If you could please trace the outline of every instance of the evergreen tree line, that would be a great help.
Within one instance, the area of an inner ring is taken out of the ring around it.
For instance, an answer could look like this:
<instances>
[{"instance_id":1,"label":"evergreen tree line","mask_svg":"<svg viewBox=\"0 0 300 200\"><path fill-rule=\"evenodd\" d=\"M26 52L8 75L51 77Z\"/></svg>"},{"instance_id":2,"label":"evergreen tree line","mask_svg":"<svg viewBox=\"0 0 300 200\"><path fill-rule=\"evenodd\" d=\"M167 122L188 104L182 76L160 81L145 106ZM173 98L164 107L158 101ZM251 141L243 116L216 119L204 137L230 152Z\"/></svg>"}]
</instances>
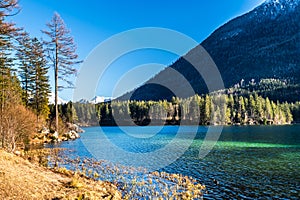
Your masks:
<instances>
[{"instance_id":1,"label":"evergreen tree line","mask_svg":"<svg viewBox=\"0 0 300 200\"><path fill-rule=\"evenodd\" d=\"M235 95L217 95L213 94L203 96L196 95L190 98L182 99L173 97L171 101L115 101L97 104L92 104L70 103L64 105L60 105L60 109L63 113L61 117L67 121L74 122L84 125L98 125L98 121L101 126L127 125L180 125L246 125L251 124L278 125L289 124L293 122L297 122L300 118L300 103L290 104L271 101L256 94L246 97Z\"/></svg>"},{"instance_id":2,"label":"evergreen tree line","mask_svg":"<svg viewBox=\"0 0 300 200\"><path fill-rule=\"evenodd\" d=\"M59 115L59 119L60 119L64 122L71 123L75 123L79 125L80 126L98 126L99 124L99 118L97 114L95 104L83 103L74 103L70 101L69 103L63 104L58 105ZM49 121L53 123L54 123L55 119L55 105L51 103L50 108Z\"/></svg>"},{"instance_id":3,"label":"evergreen tree line","mask_svg":"<svg viewBox=\"0 0 300 200\"><path fill-rule=\"evenodd\" d=\"M54 66L55 76L55 107L57 107L57 99L58 79L60 78L70 84L66 77L76 72L71 66L77 63L73 39L69 36L69 32L66 28L63 21L56 12L51 22L47 24L48 30L42 32L49 38L47 39L40 39L33 37L22 28L18 28L17 25L11 22L11 17L19 13L20 9L17 0L0 0L0 147L9 151L13 151L19 146L24 146L38 130L48 125L46 123L52 124L49 115L51 114L48 100L50 91L49 77L48 76L49 66ZM54 130L58 130L58 126L57 123L52 126ZM55 120L57 121L59 113L55 112Z\"/></svg>"},{"instance_id":4,"label":"evergreen tree line","mask_svg":"<svg viewBox=\"0 0 300 200\"><path fill-rule=\"evenodd\" d=\"M114 101L110 103L105 103L97 105L97 112L101 125L109 125L113 124L124 125L132 123L139 125L144 125L151 124L155 125L160 124L182 124L205 125L223 125L238 124L242 125L251 124L289 124L293 122L293 118L291 110L291 105L287 103L282 103L270 101L268 98L263 98L257 95L247 97L230 95L209 95L201 96L197 95L185 99L173 98L171 102L165 101L147 101Z\"/></svg>"},{"instance_id":5,"label":"evergreen tree line","mask_svg":"<svg viewBox=\"0 0 300 200\"><path fill-rule=\"evenodd\" d=\"M295 123L300 123L300 102L295 102L297 103L291 103L291 107L290 105L291 109L292 115Z\"/></svg>"}]
</instances>

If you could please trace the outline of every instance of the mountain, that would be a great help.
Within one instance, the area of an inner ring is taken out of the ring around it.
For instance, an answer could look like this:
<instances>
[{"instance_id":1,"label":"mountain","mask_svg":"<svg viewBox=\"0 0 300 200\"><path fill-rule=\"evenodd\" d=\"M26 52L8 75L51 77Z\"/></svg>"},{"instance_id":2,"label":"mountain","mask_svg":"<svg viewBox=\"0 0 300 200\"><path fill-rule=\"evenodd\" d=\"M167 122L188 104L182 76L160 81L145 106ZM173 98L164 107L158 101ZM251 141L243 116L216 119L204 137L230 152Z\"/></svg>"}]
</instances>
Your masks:
<instances>
[{"instance_id":1,"label":"mountain","mask_svg":"<svg viewBox=\"0 0 300 200\"><path fill-rule=\"evenodd\" d=\"M92 104L96 104L100 103L107 102L111 101L112 99L111 97L97 96L96 96L90 100L82 99L78 101L78 103L85 104L91 103Z\"/></svg>"},{"instance_id":2,"label":"mountain","mask_svg":"<svg viewBox=\"0 0 300 200\"><path fill-rule=\"evenodd\" d=\"M48 99L49 103L50 104L54 104L55 102L55 95L52 91L49 95ZM58 104L65 104L68 102L62 99L62 98L58 97Z\"/></svg>"},{"instance_id":3,"label":"mountain","mask_svg":"<svg viewBox=\"0 0 300 200\"><path fill-rule=\"evenodd\" d=\"M90 100L90 103L97 104L97 103L108 102L112 100L112 98L110 97L96 96Z\"/></svg>"},{"instance_id":4,"label":"mountain","mask_svg":"<svg viewBox=\"0 0 300 200\"><path fill-rule=\"evenodd\" d=\"M165 69L148 81L142 86L133 91L122 96L118 99L152 100L169 99L175 95L167 88L152 83L163 83L167 85L176 85L176 89L182 91L186 91L186 83L180 82L177 76L171 76L167 74L174 69L179 72L198 94L206 94L208 90L203 79L193 67L184 57L196 58L201 56L200 46L207 51L217 66L224 82L226 88L232 87L243 79L246 82L254 81L258 82L262 79L277 79L286 81L290 84L296 85L300 83L300 0L267 0L253 10L226 23L215 31L198 46L193 49L184 56L180 58L173 64ZM182 92L179 97L185 97L190 95ZM298 89L295 94L299 94L300 90ZM206 68L203 64L202 68Z\"/></svg>"},{"instance_id":5,"label":"mountain","mask_svg":"<svg viewBox=\"0 0 300 200\"><path fill-rule=\"evenodd\" d=\"M82 104L86 104L90 103L88 100L84 99L81 99L75 103L79 103Z\"/></svg>"}]
</instances>

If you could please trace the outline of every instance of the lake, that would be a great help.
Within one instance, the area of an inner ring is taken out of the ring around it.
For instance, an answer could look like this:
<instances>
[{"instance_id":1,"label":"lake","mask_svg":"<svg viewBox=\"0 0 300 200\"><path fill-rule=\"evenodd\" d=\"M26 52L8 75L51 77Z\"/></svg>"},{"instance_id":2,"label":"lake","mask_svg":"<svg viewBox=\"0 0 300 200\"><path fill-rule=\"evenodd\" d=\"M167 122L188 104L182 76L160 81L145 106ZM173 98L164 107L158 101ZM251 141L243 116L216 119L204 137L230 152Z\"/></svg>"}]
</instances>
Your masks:
<instances>
[{"instance_id":1,"label":"lake","mask_svg":"<svg viewBox=\"0 0 300 200\"><path fill-rule=\"evenodd\" d=\"M267 199L300 199L300 125L291 125L289 126L232 126L224 127L218 141L208 155L203 158L199 157L199 152L207 131L208 127L182 126L168 126L160 127L156 126L142 127L94 127L84 128L85 132L80 139L73 141L69 141L54 145L50 145L50 147L61 147L74 150L71 156L89 157L93 157L123 164L137 166L142 165L151 169L159 168L158 170L163 171L191 176L206 185L208 193L203 196L207 199L222 199L226 198L235 199Z\"/></svg>"}]
</instances>

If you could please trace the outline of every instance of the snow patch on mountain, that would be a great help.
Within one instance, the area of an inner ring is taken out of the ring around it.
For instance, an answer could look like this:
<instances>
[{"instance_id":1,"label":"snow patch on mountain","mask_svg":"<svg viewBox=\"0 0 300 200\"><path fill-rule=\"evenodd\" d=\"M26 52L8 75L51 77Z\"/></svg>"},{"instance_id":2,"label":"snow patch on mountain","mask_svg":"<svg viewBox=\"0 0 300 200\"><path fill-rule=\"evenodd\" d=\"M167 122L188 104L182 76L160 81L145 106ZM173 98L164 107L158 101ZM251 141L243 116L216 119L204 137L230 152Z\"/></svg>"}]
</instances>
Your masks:
<instances>
[{"instance_id":1,"label":"snow patch on mountain","mask_svg":"<svg viewBox=\"0 0 300 200\"><path fill-rule=\"evenodd\" d=\"M55 94L52 92L51 92L48 97L49 104L55 104ZM58 104L65 104L68 102L62 99L62 98L58 97Z\"/></svg>"},{"instance_id":2,"label":"snow patch on mountain","mask_svg":"<svg viewBox=\"0 0 300 200\"><path fill-rule=\"evenodd\" d=\"M99 103L107 102L112 100L112 98L110 97L98 96L96 96L90 100L90 103L96 104Z\"/></svg>"},{"instance_id":3,"label":"snow patch on mountain","mask_svg":"<svg viewBox=\"0 0 300 200\"><path fill-rule=\"evenodd\" d=\"M286 14L286 13L295 11L296 7L300 6L299 5L300 0L266 0L261 6L261 7L263 10L262 14L263 13L265 15L270 15L272 19L274 19L280 14Z\"/></svg>"},{"instance_id":4,"label":"snow patch on mountain","mask_svg":"<svg viewBox=\"0 0 300 200\"><path fill-rule=\"evenodd\" d=\"M225 40L229 38L232 38L237 36L244 31L240 28L237 28L237 29L230 31L224 35L224 36L219 39L221 40Z\"/></svg>"},{"instance_id":5,"label":"snow patch on mountain","mask_svg":"<svg viewBox=\"0 0 300 200\"><path fill-rule=\"evenodd\" d=\"M111 101L112 99L111 97L97 96L96 96L90 100L84 99L82 99L76 102L84 104L92 103L90 104L96 104L100 103L107 102Z\"/></svg>"}]
</instances>

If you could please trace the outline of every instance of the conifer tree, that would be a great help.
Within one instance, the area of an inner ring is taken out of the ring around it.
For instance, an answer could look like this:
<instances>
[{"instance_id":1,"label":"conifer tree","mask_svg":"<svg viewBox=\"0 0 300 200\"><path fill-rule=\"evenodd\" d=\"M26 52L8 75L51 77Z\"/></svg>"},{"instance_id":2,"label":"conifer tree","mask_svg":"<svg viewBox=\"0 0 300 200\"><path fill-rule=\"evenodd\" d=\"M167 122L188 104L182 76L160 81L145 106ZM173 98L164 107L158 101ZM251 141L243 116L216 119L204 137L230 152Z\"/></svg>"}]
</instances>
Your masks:
<instances>
[{"instance_id":1,"label":"conifer tree","mask_svg":"<svg viewBox=\"0 0 300 200\"><path fill-rule=\"evenodd\" d=\"M204 109L204 114L203 112L204 120L204 124L207 125L210 123L211 119L211 112L212 108L211 103L211 99L209 95L207 95L205 96Z\"/></svg>"},{"instance_id":2,"label":"conifer tree","mask_svg":"<svg viewBox=\"0 0 300 200\"><path fill-rule=\"evenodd\" d=\"M49 79L47 74L49 68L46 62L43 44L36 38L31 39L27 33L23 33L19 40L20 46L19 51L17 54L20 61L20 75L23 91L23 101L26 106L35 112L36 116L37 122L39 122L40 117L47 119L50 110L48 104L48 98L50 91Z\"/></svg>"},{"instance_id":3,"label":"conifer tree","mask_svg":"<svg viewBox=\"0 0 300 200\"><path fill-rule=\"evenodd\" d=\"M18 83L17 80L13 74L13 67L12 69L13 61L13 55L12 57L14 44L13 42L15 37L18 33L19 29L15 27L15 24L6 22L5 19L9 16L14 14L18 6L17 1L13 0L8 0L4 1L0 1L0 129L1 143L3 148L8 134L6 129L9 124L4 124L5 120L7 116L6 114L9 108L9 105L19 102L19 89L15 87Z\"/></svg>"},{"instance_id":4,"label":"conifer tree","mask_svg":"<svg viewBox=\"0 0 300 200\"><path fill-rule=\"evenodd\" d=\"M21 33L19 38L18 39L19 45L18 50L16 55L17 55L19 63L19 74L23 91L22 94L22 99L25 106L28 107L29 105L30 97L30 93L32 89L31 85L33 81L32 74L33 74L32 65L30 64L30 60L31 46L30 48L31 41L28 33L24 32L25 33Z\"/></svg>"},{"instance_id":5,"label":"conifer tree","mask_svg":"<svg viewBox=\"0 0 300 200\"><path fill-rule=\"evenodd\" d=\"M55 122L56 130L58 130L58 116L59 118L58 109L58 90L66 88L73 88L74 86L72 82L69 78L73 75L76 75L76 70L73 65L79 64L78 57L76 53L76 46L72 37L64 22L58 13L54 13L54 15L50 23L47 24L48 30L41 31L49 37L49 40L44 42L46 46L48 53L48 58L50 63L53 67L54 71L55 87ZM59 80L63 81L65 83L60 85Z\"/></svg>"},{"instance_id":6,"label":"conifer tree","mask_svg":"<svg viewBox=\"0 0 300 200\"><path fill-rule=\"evenodd\" d=\"M265 115L268 121L269 120L273 120L273 112L271 103L268 97L267 97L265 101Z\"/></svg>"},{"instance_id":7,"label":"conifer tree","mask_svg":"<svg viewBox=\"0 0 300 200\"><path fill-rule=\"evenodd\" d=\"M46 63L43 46L41 42L36 38L32 39L32 58L33 72L34 82L33 84L34 86L32 94L33 99L32 100L32 107L36 114L38 122L40 116L46 119L48 117L49 113L48 98L50 91L49 79L47 74L49 68L46 64Z\"/></svg>"}]
</instances>

